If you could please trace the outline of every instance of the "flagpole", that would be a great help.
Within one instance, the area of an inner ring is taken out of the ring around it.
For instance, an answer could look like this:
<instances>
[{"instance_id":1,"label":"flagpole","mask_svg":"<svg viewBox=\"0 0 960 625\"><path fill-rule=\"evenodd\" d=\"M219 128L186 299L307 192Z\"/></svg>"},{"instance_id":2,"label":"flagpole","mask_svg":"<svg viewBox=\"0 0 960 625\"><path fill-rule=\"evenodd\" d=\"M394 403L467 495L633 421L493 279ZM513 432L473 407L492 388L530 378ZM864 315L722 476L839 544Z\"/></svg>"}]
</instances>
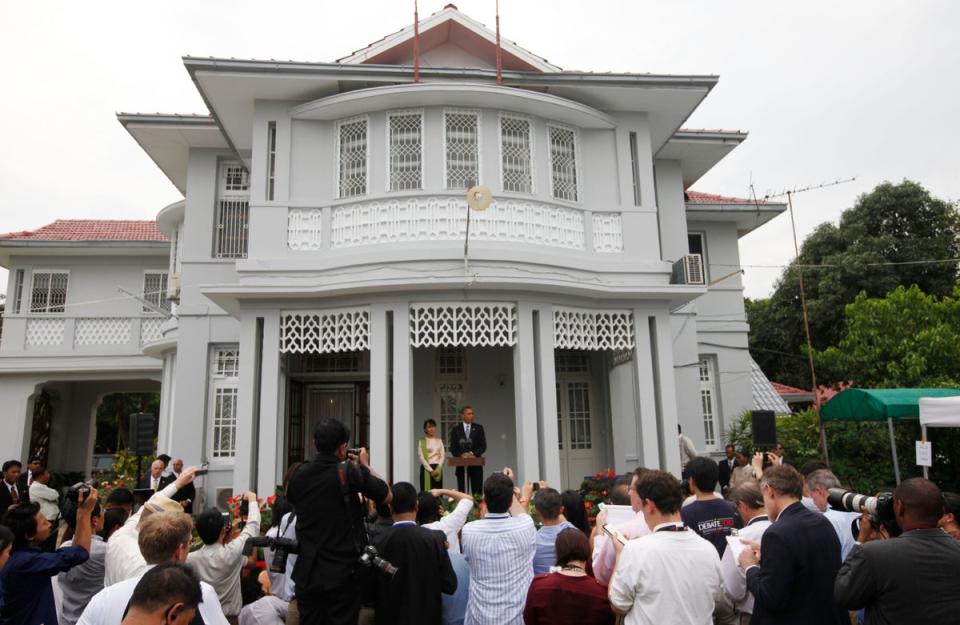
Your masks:
<instances>
[{"instance_id":1,"label":"flagpole","mask_svg":"<svg viewBox=\"0 0 960 625\"><path fill-rule=\"evenodd\" d=\"M496 28L496 81L498 85L502 85L502 53L500 31L499 0L496 0L496 16L495 20Z\"/></svg>"},{"instance_id":2,"label":"flagpole","mask_svg":"<svg viewBox=\"0 0 960 625\"><path fill-rule=\"evenodd\" d=\"M414 0L415 8L414 38L413 42L414 52L414 83L420 83L420 52L419 29L418 4L417 0Z\"/></svg>"}]
</instances>

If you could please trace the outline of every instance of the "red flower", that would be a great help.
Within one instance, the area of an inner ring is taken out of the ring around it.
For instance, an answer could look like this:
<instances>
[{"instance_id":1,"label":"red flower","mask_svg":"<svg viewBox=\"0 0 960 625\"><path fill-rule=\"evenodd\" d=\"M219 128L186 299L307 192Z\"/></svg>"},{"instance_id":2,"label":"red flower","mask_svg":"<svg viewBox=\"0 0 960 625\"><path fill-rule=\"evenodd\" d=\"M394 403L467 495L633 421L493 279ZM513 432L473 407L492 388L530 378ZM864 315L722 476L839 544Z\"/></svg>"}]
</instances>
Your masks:
<instances>
[{"instance_id":1,"label":"red flower","mask_svg":"<svg viewBox=\"0 0 960 625\"><path fill-rule=\"evenodd\" d=\"M611 468L608 468L607 473L607 477L610 478L614 478L616 475L615 471Z\"/></svg>"},{"instance_id":2,"label":"red flower","mask_svg":"<svg viewBox=\"0 0 960 625\"><path fill-rule=\"evenodd\" d=\"M602 490L602 495L605 496L609 495L608 494L608 491L604 490L603 492Z\"/></svg>"},{"instance_id":3,"label":"red flower","mask_svg":"<svg viewBox=\"0 0 960 625\"><path fill-rule=\"evenodd\" d=\"M593 508L593 503L588 501L584 503L584 505L585 509L589 511L590 510Z\"/></svg>"},{"instance_id":4,"label":"red flower","mask_svg":"<svg viewBox=\"0 0 960 625\"><path fill-rule=\"evenodd\" d=\"M267 504L272 506L275 503L276 497L275 495L270 495L266 500Z\"/></svg>"},{"instance_id":5,"label":"red flower","mask_svg":"<svg viewBox=\"0 0 960 625\"><path fill-rule=\"evenodd\" d=\"M594 479L597 480L598 480L602 479L603 475L601 472L599 472L594 475Z\"/></svg>"}]
</instances>

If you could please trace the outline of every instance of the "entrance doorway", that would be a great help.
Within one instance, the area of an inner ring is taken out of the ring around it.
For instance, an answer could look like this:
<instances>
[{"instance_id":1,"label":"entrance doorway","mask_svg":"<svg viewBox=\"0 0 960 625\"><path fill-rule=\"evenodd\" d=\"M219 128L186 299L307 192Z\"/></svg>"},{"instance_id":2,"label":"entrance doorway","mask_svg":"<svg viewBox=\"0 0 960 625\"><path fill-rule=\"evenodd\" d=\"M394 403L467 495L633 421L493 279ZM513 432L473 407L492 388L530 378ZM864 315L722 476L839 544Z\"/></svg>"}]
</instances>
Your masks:
<instances>
[{"instance_id":1,"label":"entrance doorway","mask_svg":"<svg viewBox=\"0 0 960 625\"><path fill-rule=\"evenodd\" d=\"M557 384L557 408L560 468L562 484L566 488L577 488L585 477L603 469L606 446L600 420L599 404L591 369L592 359L590 353L579 351L557 350L555 357Z\"/></svg>"}]
</instances>

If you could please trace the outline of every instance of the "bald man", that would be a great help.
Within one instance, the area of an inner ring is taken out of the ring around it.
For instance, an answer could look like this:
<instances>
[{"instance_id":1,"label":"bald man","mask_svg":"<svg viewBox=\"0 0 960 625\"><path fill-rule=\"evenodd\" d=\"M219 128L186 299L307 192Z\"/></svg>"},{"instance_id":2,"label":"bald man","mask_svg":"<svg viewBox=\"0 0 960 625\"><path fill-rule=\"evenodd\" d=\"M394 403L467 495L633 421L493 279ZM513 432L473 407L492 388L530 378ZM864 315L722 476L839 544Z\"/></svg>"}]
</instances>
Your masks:
<instances>
[{"instance_id":1,"label":"bald man","mask_svg":"<svg viewBox=\"0 0 960 625\"><path fill-rule=\"evenodd\" d=\"M149 489L155 492L159 491L165 485L161 484L162 476L164 469L164 464L162 460L156 459L151 465L149 473L140 479L138 485L138 489Z\"/></svg>"}]
</instances>

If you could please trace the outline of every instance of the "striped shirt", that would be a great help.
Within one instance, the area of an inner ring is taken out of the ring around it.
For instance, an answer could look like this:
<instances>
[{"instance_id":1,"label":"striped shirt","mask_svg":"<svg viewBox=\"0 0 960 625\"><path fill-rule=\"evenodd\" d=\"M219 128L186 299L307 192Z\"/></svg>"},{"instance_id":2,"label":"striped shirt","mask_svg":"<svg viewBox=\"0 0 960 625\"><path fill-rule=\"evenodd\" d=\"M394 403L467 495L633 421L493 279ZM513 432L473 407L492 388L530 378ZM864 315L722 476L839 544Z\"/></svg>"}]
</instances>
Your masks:
<instances>
[{"instance_id":1,"label":"striped shirt","mask_svg":"<svg viewBox=\"0 0 960 625\"><path fill-rule=\"evenodd\" d=\"M533 577L532 563L535 551L536 531L530 515L522 514L514 517L506 513L488 513L483 519L465 524L462 533L462 544L464 555L470 567L470 591L464 625L523 625L523 613L527 592Z\"/></svg>"}]
</instances>

